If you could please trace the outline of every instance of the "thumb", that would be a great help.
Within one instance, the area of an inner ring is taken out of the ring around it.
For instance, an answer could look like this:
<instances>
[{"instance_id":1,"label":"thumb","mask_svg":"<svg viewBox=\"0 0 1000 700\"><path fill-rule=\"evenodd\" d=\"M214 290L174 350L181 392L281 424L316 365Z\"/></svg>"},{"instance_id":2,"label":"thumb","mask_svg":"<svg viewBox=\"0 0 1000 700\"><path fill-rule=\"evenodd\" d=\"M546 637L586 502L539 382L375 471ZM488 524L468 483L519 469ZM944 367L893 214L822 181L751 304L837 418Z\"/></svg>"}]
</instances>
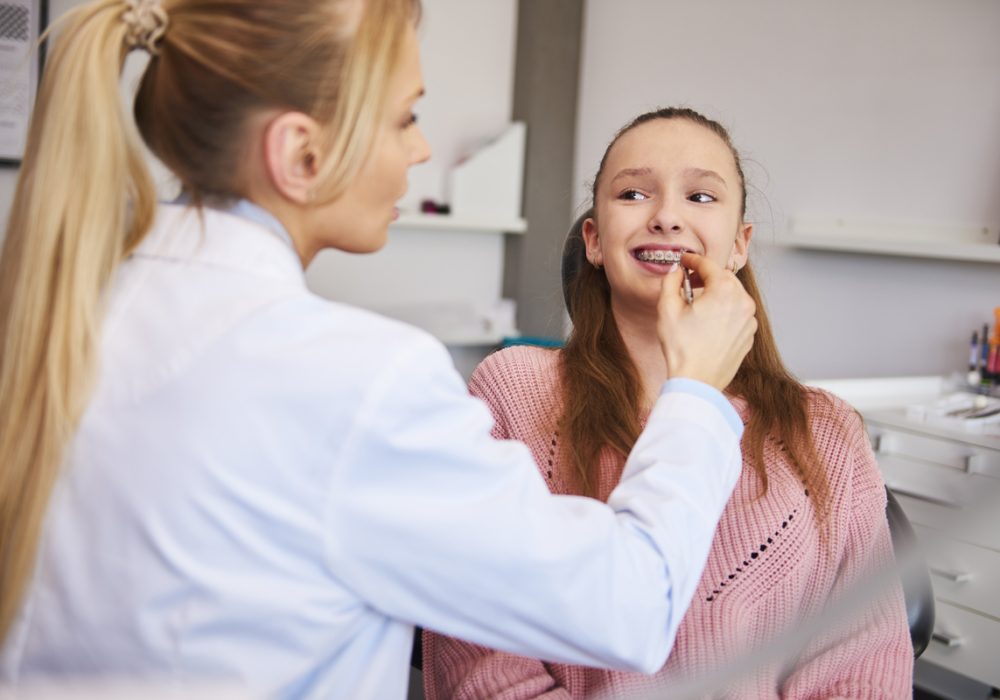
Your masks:
<instances>
[{"instance_id":1,"label":"thumb","mask_svg":"<svg viewBox=\"0 0 1000 700\"><path fill-rule=\"evenodd\" d=\"M682 295L681 290L685 273L680 264L676 264L671 269L663 278L660 295L658 303L658 307L661 313L669 311L676 311L685 304Z\"/></svg>"}]
</instances>

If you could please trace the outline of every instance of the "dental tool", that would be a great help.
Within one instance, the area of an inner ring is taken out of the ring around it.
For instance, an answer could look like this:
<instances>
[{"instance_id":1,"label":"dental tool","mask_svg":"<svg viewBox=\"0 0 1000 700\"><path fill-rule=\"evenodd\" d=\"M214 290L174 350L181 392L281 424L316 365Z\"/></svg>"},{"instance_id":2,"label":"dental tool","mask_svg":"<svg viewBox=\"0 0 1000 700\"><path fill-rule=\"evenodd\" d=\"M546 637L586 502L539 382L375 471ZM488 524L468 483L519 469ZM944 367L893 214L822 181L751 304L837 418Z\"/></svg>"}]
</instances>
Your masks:
<instances>
[{"instance_id":1,"label":"dental tool","mask_svg":"<svg viewBox=\"0 0 1000 700\"><path fill-rule=\"evenodd\" d=\"M689 269L681 267L684 275L683 284L683 293L686 300L689 305L693 303L693 292L691 283Z\"/></svg>"}]
</instances>

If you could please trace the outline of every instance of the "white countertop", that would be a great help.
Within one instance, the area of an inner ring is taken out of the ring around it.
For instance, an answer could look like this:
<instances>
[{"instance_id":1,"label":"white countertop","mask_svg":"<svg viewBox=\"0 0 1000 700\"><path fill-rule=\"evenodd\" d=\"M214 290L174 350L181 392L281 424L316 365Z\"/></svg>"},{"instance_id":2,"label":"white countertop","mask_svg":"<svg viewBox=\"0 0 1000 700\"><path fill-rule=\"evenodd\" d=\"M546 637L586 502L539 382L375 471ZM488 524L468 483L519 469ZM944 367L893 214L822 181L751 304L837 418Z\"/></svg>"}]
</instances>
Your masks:
<instances>
[{"instance_id":1,"label":"white countertop","mask_svg":"<svg viewBox=\"0 0 1000 700\"><path fill-rule=\"evenodd\" d=\"M827 390L843 399L863 413L873 410L904 407L910 404L933 400L950 389L947 379L940 376L913 376L907 377L865 378L859 379L806 380L805 384Z\"/></svg>"},{"instance_id":2,"label":"white countertop","mask_svg":"<svg viewBox=\"0 0 1000 700\"><path fill-rule=\"evenodd\" d=\"M821 380L808 380L805 384L825 389L845 400L863 414L867 420L889 425L901 429L933 435L993 449L1000 449L1000 424L994 423L983 432L967 431L936 423L932 420L916 420L907 415L907 406L932 402L945 394L957 391L952 380L939 376L900 377Z\"/></svg>"}]
</instances>

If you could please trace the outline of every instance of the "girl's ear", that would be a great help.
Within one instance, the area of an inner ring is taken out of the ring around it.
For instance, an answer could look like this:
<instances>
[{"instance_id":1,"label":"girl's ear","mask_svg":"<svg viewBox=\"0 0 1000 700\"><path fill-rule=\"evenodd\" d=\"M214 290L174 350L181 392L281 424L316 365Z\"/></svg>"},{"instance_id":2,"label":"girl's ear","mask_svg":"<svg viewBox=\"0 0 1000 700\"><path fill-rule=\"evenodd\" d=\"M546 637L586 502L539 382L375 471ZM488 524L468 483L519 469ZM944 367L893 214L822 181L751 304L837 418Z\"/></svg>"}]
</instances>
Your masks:
<instances>
[{"instance_id":1,"label":"girl's ear","mask_svg":"<svg viewBox=\"0 0 1000 700\"><path fill-rule=\"evenodd\" d=\"M591 217L584 220L581 231L582 237L585 243L587 260L593 265L598 266L603 265L603 254L600 247L599 233L595 219Z\"/></svg>"},{"instance_id":2,"label":"girl's ear","mask_svg":"<svg viewBox=\"0 0 1000 700\"><path fill-rule=\"evenodd\" d=\"M734 245L732 256L732 262L735 262L737 268L741 268L746 265L748 257L748 247L753 234L753 224L746 223L742 223L738 230Z\"/></svg>"}]
</instances>

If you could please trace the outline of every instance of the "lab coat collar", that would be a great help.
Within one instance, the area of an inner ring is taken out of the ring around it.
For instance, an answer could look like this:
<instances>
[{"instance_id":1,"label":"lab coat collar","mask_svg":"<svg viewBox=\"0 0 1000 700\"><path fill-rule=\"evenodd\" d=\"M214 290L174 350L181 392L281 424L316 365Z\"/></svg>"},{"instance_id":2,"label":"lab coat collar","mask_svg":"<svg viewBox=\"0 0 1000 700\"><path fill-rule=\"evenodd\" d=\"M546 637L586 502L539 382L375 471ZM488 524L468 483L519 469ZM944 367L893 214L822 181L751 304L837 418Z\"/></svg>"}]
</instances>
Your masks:
<instances>
[{"instance_id":1,"label":"lab coat collar","mask_svg":"<svg viewBox=\"0 0 1000 700\"><path fill-rule=\"evenodd\" d=\"M277 219L261 208L245 200L241 200L224 209L209 207L199 209L182 202L160 203L153 227L134 253L134 257L167 260L184 264L206 265L235 270L305 285L304 270L288 234Z\"/></svg>"}]
</instances>

